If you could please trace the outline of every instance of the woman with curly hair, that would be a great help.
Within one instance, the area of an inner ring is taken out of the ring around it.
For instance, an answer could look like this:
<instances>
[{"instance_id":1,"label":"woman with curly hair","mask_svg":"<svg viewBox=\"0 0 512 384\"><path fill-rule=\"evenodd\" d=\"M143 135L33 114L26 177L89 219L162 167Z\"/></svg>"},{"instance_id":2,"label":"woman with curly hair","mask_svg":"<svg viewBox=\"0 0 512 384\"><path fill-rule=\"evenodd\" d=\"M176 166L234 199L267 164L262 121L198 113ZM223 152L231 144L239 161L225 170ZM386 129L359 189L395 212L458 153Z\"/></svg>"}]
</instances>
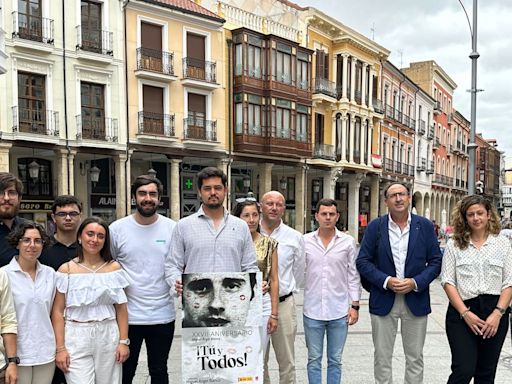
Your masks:
<instances>
[{"instance_id":1,"label":"woman with curly hair","mask_svg":"<svg viewBox=\"0 0 512 384\"><path fill-rule=\"evenodd\" d=\"M31 221L22 221L7 238L10 245L18 251L18 255L13 258L8 265L2 268L8 275L12 292L18 325L17 346L17 352L19 357L18 378L17 384L51 384L55 368L55 338L50 317L55 291L56 282L54 269L40 263L38 259L44 247L48 245L49 239L43 227Z\"/></svg>"},{"instance_id":2,"label":"woman with curly hair","mask_svg":"<svg viewBox=\"0 0 512 384\"><path fill-rule=\"evenodd\" d=\"M469 383L473 377L475 383L490 383L494 382L498 360L508 329L509 306L512 296L512 249L509 241L500 234L500 220L495 208L488 199L480 195L470 195L459 201L452 213L453 237L448 242L444 253L441 276L441 282L450 302L446 316L446 331L452 354L451 374L447 383Z\"/></svg>"}]
</instances>

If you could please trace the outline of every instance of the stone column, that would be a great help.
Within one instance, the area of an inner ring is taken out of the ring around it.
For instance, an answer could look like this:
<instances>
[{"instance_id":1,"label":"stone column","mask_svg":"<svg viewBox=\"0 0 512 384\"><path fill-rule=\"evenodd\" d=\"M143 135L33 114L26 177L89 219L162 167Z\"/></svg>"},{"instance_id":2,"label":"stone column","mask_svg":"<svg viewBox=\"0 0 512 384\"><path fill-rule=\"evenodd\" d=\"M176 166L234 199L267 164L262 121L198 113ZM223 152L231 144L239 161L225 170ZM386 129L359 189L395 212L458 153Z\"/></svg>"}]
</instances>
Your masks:
<instances>
[{"instance_id":1,"label":"stone column","mask_svg":"<svg viewBox=\"0 0 512 384\"><path fill-rule=\"evenodd\" d=\"M347 131L347 122L348 118L346 114L343 114L341 118L341 129L342 133L341 138L342 143L341 144L341 156L342 160L346 161L347 159L346 155Z\"/></svg>"},{"instance_id":2,"label":"stone column","mask_svg":"<svg viewBox=\"0 0 512 384\"><path fill-rule=\"evenodd\" d=\"M362 181L365 177L365 173L357 173L357 174L348 176L348 213L348 231L357 241L358 237L358 232L359 224L358 220L359 216L359 193L360 185Z\"/></svg>"},{"instance_id":3,"label":"stone column","mask_svg":"<svg viewBox=\"0 0 512 384\"><path fill-rule=\"evenodd\" d=\"M3 142L1 143L0 144L0 172L8 172L10 171L9 166L9 155L10 149L13 145L11 143L7 143Z\"/></svg>"},{"instance_id":4,"label":"stone column","mask_svg":"<svg viewBox=\"0 0 512 384\"><path fill-rule=\"evenodd\" d=\"M181 159L169 159L170 168L169 173L170 187L170 218L176 221L180 219L181 215L181 208L180 183L180 165L182 161Z\"/></svg>"},{"instance_id":5,"label":"stone column","mask_svg":"<svg viewBox=\"0 0 512 384\"><path fill-rule=\"evenodd\" d=\"M296 168L295 177L295 212L296 222L295 229L301 233L304 233L305 229L305 218L307 217L307 213L305 209L306 204L307 192L306 194L307 189L306 171L307 173L306 165L303 165Z\"/></svg>"},{"instance_id":6,"label":"stone column","mask_svg":"<svg viewBox=\"0 0 512 384\"><path fill-rule=\"evenodd\" d=\"M114 156L115 168L116 195L116 215L117 219L124 217L131 212L131 207L130 194L128 191L130 187L130 182L129 178L130 173L129 162L125 161L128 159L126 153L121 153ZM128 181L126 177L125 169L128 176Z\"/></svg>"},{"instance_id":7,"label":"stone column","mask_svg":"<svg viewBox=\"0 0 512 384\"><path fill-rule=\"evenodd\" d=\"M273 163L264 163L259 165L258 169L259 175L259 187L258 185L259 198L261 201L261 197L267 192L271 191L272 187L272 173Z\"/></svg>"},{"instance_id":8,"label":"stone column","mask_svg":"<svg viewBox=\"0 0 512 384\"><path fill-rule=\"evenodd\" d=\"M369 85L368 106L371 109L373 109L373 79L375 75L375 73L373 70L371 64L370 66L370 70Z\"/></svg>"},{"instance_id":9,"label":"stone column","mask_svg":"<svg viewBox=\"0 0 512 384\"><path fill-rule=\"evenodd\" d=\"M351 115L350 124L350 139L349 137L350 142L349 149L349 162L353 163L354 161L353 154L354 156L355 143L354 139L355 119L353 115Z\"/></svg>"},{"instance_id":10,"label":"stone column","mask_svg":"<svg viewBox=\"0 0 512 384\"><path fill-rule=\"evenodd\" d=\"M372 161L371 163L372 149L373 129L373 124L370 122L372 121L368 121L367 131L368 139L368 144L367 153L368 151L367 157L368 155L367 161L367 163L370 167L372 163Z\"/></svg>"},{"instance_id":11,"label":"stone column","mask_svg":"<svg viewBox=\"0 0 512 384\"><path fill-rule=\"evenodd\" d=\"M347 88L348 74L348 59L349 55L345 53L342 54L343 59L343 63L342 80L343 84L342 89L342 99L343 101L347 101L347 92L348 86Z\"/></svg>"},{"instance_id":12,"label":"stone column","mask_svg":"<svg viewBox=\"0 0 512 384\"><path fill-rule=\"evenodd\" d=\"M363 165L365 164L364 154L365 144L365 136L367 133L367 120L362 120L360 130L361 128L360 137L360 164Z\"/></svg>"},{"instance_id":13,"label":"stone column","mask_svg":"<svg viewBox=\"0 0 512 384\"><path fill-rule=\"evenodd\" d=\"M379 213L379 180L379 176L374 174L371 178L371 182L370 203L370 220L372 220L378 217Z\"/></svg>"},{"instance_id":14,"label":"stone column","mask_svg":"<svg viewBox=\"0 0 512 384\"><path fill-rule=\"evenodd\" d=\"M356 61L355 57L352 57L351 64L351 80L350 78L351 83L350 96L350 100L351 102L355 102L355 73Z\"/></svg>"},{"instance_id":15,"label":"stone column","mask_svg":"<svg viewBox=\"0 0 512 384\"><path fill-rule=\"evenodd\" d=\"M363 63L362 68L362 81L361 92L362 106L366 106L366 90L367 72L366 68L367 70L368 65L367 63Z\"/></svg>"},{"instance_id":16,"label":"stone column","mask_svg":"<svg viewBox=\"0 0 512 384\"><path fill-rule=\"evenodd\" d=\"M56 173L55 177L57 182L57 194L60 195L69 194L74 195L74 158L76 154L75 150L70 151L69 156L69 165L68 162L68 153L67 149L60 148L54 151L56 159L56 168L55 166ZM68 174L69 176L69 186L68 183Z\"/></svg>"},{"instance_id":17,"label":"stone column","mask_svg":"<svg viewBox=\"0 0 512 384\"><path fill-rule=\"evenodd\" d=\"M342 178L343 167L334 167L325 173L323 180L323 197L333 199L335 198L335 190L337 182Z\"/></svg>"}]
</instances>

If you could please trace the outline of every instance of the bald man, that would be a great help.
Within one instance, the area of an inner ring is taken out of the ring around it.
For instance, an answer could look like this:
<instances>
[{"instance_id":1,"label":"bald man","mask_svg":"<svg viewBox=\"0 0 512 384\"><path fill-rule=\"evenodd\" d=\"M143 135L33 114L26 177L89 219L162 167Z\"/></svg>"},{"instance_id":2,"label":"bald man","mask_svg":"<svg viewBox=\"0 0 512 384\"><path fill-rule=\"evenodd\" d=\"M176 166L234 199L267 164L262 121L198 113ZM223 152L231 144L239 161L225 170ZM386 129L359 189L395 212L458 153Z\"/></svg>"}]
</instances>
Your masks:
<instances>
[{"instance_id":1,"label":"bald man","mask_svg":"<svg viewBox=\"0 0 512 384\"><path fill-rule=\"evenodd\" d=\"M278 240L279 280L279 310L278 329L270 336L279 367L280 384L295 384L295 364L294 343L297 329L296 308L293 294L303 287L305 263L305 249L302 234L283 223L282 219L286 206L284 195L277 191L271 191L264 194L261 199L262 218L261 223L261 233ZM264 383L270 383L268 372L268 353L266 353Z\"/></svg>"}]
</instances>

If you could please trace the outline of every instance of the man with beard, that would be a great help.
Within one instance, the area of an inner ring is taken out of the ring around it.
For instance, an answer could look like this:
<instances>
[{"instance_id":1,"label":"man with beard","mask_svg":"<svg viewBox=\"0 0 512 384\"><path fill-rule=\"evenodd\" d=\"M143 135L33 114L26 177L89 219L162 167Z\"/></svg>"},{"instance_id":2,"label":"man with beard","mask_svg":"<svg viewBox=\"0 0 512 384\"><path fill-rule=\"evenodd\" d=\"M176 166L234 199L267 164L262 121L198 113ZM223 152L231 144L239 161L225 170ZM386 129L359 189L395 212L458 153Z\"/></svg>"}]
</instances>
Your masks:
<instances>
[{"instance_id":1,"label":"man with beard","mask_svg":"<svg viewBox=\"0 0 512 384\"><path fill-rule=\"evenodd\" d=\"M148 367L152 384L169 384L167 361L174 334L175 318L174 302L164 278L164 263L170 254L171 239L176 222L157 213L164 186L159 179L146 175L141 175L135 179L131 187L131 194L136 203L136 211L131 215L116 221L110 225L111 249L113 257L119 262L130 278L130 285L126 290L128 301L129 339L119 341L130 346L130 355L123 365L123 384L132 383L135 374L142 342L145 341L148 357Z\"/></svg>"},{"instance_id":2,"label":"man with beard","mask_svg":"<svg viewBox=\"0 0 512 384\"><path fill-rule=\"evenodd\" d=\"M17 216L22 196L23 188L23 184L17 177L10 173L4 172L0 172L0 267L4 266L10 263L12 257L18 254L18 250L9 245L6 238L15 227L23 221L23 219Z\"/></svg>"},{"instance_id":3,"label":"man with beard","mask_svg":"<svg viewBox=\"0 0 512 384\"><path fill-rule=\"evenodd\" d=\"M227 192L227 176L220 170L213 167L207 167L200 171L197 176L198 193L201 199L202 204L197 213L180 220L177 225L172 240L171 256L166 262L165 275L169 285L177 288L177 293L181 295L181 273L217 272L258 272L255 252L250 232L246 223L239 218L230 214L223 206L224 199Z\"/></svg>"}]
</instances>

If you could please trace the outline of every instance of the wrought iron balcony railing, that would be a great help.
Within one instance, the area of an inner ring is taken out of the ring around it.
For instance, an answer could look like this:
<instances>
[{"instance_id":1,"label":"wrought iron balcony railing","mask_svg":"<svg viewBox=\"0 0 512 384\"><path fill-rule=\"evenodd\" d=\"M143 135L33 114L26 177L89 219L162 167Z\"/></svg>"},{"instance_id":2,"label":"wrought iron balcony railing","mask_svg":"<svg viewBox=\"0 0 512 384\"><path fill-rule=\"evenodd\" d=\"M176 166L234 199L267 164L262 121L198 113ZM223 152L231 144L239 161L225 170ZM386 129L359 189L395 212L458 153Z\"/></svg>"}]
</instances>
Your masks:
<instances>
[{"instance_id":1,"label":"wrought iron balcony railing","mask_svg":"<svg viewBox=\"0 0 512 384\"><path fill-rule=\"evenodd\" d=\"M213 142L217 141L216 121L212 121L194 117L184 118L183 125L183 129L184 139L200 140Z\"/></svg>"},{"instance_id":2,"label":"wrought iron balcony railing","mask_svg":"<svg viewBox=\"0 0 512 384\"><path fill-rule=\"evenodd\" d=\"M183 60L183 77L207 82L212 83L216 83L216 62L212 62L193 58L189 57L185 57Z\"/></svg>"},{"instance_id":3,"label":"wrought iron balcony railing","mask_svg":"<svg viewBox=\"0 0 512 384\"><path fill-rule=\"evenodd\" d=\"M54 44L54 22L52 19L29 15L19 12L12 12L13 20L13 36L22 39L40 42L48 44Z\"/></svg>"},{"instance_id":4,"label":"wrought iron balcony railing","mask_svg":"<svg viewBox=\"0 0 512 384\"><path fill-rule=\"evenodd\" d=\"M118 120L111 118L101 118L90 116L80 115L76 115L77 140L96 140L112 142L117 142L118 138Z\"/></svg>"},{"instance_id":5,"label":"wrought iron balcony railing","mask_svg":"<svg viewBox=\"0 0 512 384\"><path fill-rule=\"evenodd\" d=\"M138 133L141 134L154 135L167 137L171 137L175 136L175 115L155 113L151 112L143 111L138 112Z\"/></svg>"},{"instance_id":6,"label":"wrought iron balcony railing","mask_svg":"<svg viewBox=\"0 0 512 384\"><path fill-rule=\"evenodd\" d=\"M76 48L80 50L108 55L113 56L113 33L108 31L104 30L89 28L84 28L80 25L76 26L77 42Z\"/></svg>"},{"instance_id":7,"label":"wrought iron balcony railing","mask_svg":"<svg viewBox=\"0 0 512 384\"><path fill-rule=\"evenodd\" d=\"M59 116L58 112L47 110L41 110L25 108L21 108L17 106L12 107L13 124L12 128L13 132L18 132L52 136L59 136Z\"/></svg>"},{"instance_id":8,"label":"wrought iron balcony railing","mask_svg":"<svg viewBox=\"0 0 512 384\"><path fill-rule=\"evenodd\" d=\"M137 59L137 70L144 70L149 71L156 72L168 75L174 75L174 54L168 52L157 50L142 47L138 47L136 51Z\"/></svg>"}]
</instances>

